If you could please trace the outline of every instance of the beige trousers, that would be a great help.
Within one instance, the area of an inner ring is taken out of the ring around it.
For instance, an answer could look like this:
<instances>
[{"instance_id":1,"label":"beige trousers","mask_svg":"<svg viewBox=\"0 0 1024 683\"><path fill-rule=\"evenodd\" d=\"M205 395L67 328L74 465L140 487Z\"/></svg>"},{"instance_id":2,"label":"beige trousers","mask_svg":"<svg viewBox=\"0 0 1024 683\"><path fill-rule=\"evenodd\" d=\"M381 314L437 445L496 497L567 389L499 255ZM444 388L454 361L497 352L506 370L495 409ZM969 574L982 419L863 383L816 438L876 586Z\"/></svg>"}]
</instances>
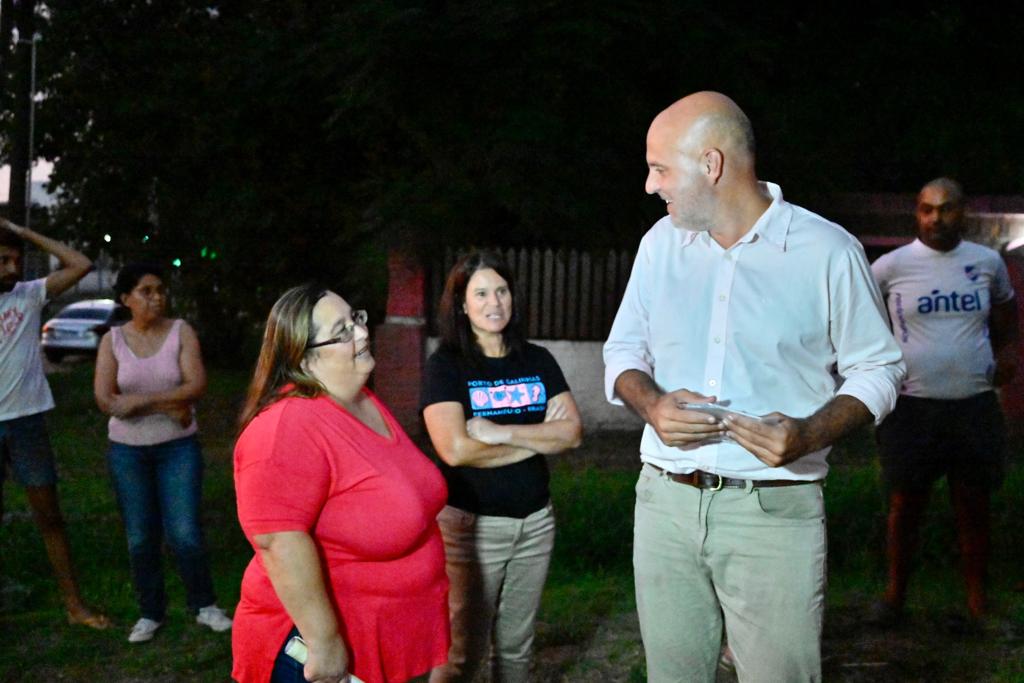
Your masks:
<instances>
[{"instance_id":1,"label":"beige trousers","mask_svg":"<svg viewBox=\"0 0 1024 683\"><path fill-rule=\"evenodd\" d=\"M773 488L702 490L673 481L655 468L645 464L637 482L634 539L634 564L637 605L650 682L714 681L724 626L734 657L739 681L794 682L821 680L820 641L824 606L826 537L822 487L818 484Z\"/></svg>"},{"instance_id":2,"label":"beige trousers","mask_svg":"<svg viewBox=\"0 0 1024 683\"><path fill-rule=\"evenodd\" d=\"M432 672L431 683L442 683L450 681L468 682L473 680L489 653L492 683L526 683L529 679L535 620L546 578L555 535L555 519L550 505L522 519L477 515L449 506L443 509L438 518L445 544L447 572L450 580L449 602L451 619L452 639L448 663Z\"/></svg>"}]
</instances>

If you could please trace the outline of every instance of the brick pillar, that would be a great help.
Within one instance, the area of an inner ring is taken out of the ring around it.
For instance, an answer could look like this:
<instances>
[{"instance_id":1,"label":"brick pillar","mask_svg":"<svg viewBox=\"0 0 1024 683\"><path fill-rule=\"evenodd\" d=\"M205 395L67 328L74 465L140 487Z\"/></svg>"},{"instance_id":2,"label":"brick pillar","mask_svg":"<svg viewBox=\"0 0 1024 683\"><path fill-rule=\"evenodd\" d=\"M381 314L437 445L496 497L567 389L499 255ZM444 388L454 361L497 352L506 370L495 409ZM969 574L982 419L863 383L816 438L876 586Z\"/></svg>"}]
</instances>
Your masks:
<instances>
[{"instance_id":1,"label":"brick pillar","mask_svg":"<svg viewBox=\"0 0 1024 683\"><path fill-rule=\"evenodd\" d=\"M1018 365L1018 372L1014 380L1000 388L1000 396L1009 431L1015 435L1024 435L1024 330L1021 330L1021 341L1017 343ZM1020 324L1024 328L1024 254L1018 249L1007 254L1005 259L1012 284L1014 289Z\"/></svg>"},{"instance_id":2,"label":"brick pillar","mask_svg":"<svg viewBox=\"0 0 1024 683\"><path fill-rule=\"evenodd\" d=\"M388 258L388 286L387 315L384 323L376 326L374 333L374 353L376 360L374 375L375 391L394 414L399 422L411 436L420 434L419 402L426 336L426 279L424 266L415 256L401 251L392 251Z\"/></svg>"}]
</instances>

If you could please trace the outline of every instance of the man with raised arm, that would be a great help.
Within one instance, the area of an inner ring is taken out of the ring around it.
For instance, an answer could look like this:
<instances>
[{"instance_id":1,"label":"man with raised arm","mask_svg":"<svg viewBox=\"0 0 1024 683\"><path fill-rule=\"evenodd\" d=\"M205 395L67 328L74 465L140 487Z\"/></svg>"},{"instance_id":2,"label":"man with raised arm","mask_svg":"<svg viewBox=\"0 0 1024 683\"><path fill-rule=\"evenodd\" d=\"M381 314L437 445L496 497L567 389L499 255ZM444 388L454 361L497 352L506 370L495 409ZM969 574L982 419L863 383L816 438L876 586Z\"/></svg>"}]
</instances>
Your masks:
<instances>
[{"instance_id":1,"label":"man with raised arm","mask_svg":"<svg viewBox=\"0 0 1024 683\"><path fill-rule=\"evenodd\" d=\"M640 448L643 465L637 488L634 547L636 595L650 681L714 681L724 624L740 681L820 681L820 639L824 600L826 544L822 487L830 444L845 434L890 412L904 371L900 351L888 331L880 298L860 244L840 227L783 199L781 189L756 177L753 132L748 118L732 100L718 93L700 92L684 98L656 116L647 134L647 192L665 200L668 213L642 239L624 297L604 349L608 400L625 403L647 422Z\"/></svg>"},{"instance_id":2,"label":"man with raised arm","mask_svg":"<svg viewBox=\"0 0 1024 683\"><path fill-rule=\"evenodd\" d=\"M14 479L25 487L26 495L41 533L65 606L69 623L103 629L109 626L108 618L88 608L82 600L73 570L66 531L57 496L55 466L43 415L55 405L43 371L39 336L41 311L46 301L65 291L89 272L92 263L86 256L66 245L0 217L0 517L3 513L2 496L3 479L9 467ZM62 266L44 278L21 282L25 241L57 258Z\"/></svg>"}]
</instances>

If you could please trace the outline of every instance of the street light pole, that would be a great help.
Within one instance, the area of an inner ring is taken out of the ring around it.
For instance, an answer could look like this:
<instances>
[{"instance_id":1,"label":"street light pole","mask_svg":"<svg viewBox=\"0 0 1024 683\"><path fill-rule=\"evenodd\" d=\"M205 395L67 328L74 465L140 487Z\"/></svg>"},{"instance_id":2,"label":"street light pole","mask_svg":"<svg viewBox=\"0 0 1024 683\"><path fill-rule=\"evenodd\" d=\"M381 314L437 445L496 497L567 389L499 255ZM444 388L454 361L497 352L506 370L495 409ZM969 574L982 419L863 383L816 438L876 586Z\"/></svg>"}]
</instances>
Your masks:
<instances>
[{"instance_id":1,"label":"street light pole","mask_svg":"<svg viewBox=\"0 0 1024 683\"><path fill-rule=\"evenodd\" d=\"M13 112L13 124L11 132L11 150L9 161L11 168L8 212L9 218L28 225L30 208L28 203L31 167L32 129L34 125L35 11L37 0L21 0L15 4L15 23L18 34L15 55L13 94L11 105Z\"/></svg>"},{"instance_id":2,"label":"street light pole","mask_svg":"<svg viewBox=\"0 0 1024 683\"><path fill-rule=\"evenodd\" d=\"M33 33L31 40L25 41L19 37L19 43L23 42L30 43L30 82L28 96L28 112L27 161L25 188L25 213L23 225L30 228L31 222L32 200L32 172L34 165L34 130L35 118L34 114L36 90L36 57L37 43L40 37L38 33Z\"/></svg>"}]
</instances>

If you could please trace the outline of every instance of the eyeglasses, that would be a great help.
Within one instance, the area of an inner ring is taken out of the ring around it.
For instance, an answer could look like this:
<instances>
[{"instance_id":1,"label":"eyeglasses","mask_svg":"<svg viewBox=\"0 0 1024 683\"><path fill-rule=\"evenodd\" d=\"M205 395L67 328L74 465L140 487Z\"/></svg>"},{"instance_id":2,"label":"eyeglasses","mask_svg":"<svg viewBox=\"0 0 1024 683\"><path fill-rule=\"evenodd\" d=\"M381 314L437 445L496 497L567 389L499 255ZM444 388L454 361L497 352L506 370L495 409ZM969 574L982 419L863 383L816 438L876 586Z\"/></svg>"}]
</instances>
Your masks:
<instances>
[{"instance_id":1,"label":"eyeglasses","mask_svg":"<svg viewBox=\"0 0 1024 683\"><path fill-rule=\"evenodd\" d=\"M333 344L350 342L354 337L355 328L357 325L365 329L367 325L368 315L366 310L354 310L351 314L352 319L351 322L346 323L337 336L324 341L307 344L307 350Z\"/></svg>"}]
</instances>

